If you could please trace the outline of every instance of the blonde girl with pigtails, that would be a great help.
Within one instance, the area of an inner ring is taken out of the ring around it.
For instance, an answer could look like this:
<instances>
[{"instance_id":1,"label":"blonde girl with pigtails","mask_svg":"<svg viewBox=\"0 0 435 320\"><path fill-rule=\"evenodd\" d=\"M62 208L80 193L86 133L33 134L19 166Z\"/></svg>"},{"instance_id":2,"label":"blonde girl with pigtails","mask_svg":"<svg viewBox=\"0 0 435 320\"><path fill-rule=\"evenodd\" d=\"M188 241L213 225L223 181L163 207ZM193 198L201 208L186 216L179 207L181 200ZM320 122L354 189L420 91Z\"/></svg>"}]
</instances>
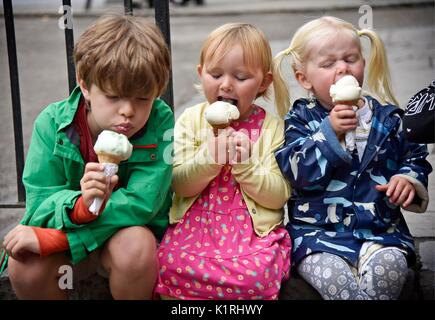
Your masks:
<instances>
[{"instance_id":1,"label":"blonde girl with pigtails","mask_svg":"<svg viewBox=\"0 0 435 320\"><path fill-rule=\"evenodd\" d=\"M391 86L387 59L383 43L374 30L358 30L351 24L338 18L326 16L310 21L297 30L288 48L275 56L273 70L279 75L284 64L289 60L295 79L311 95L309 99L302 98L296 100L285 118L285 144L275 154L278 164L292 186L292 195L289 201L289 222L286 227L293 241L292 263L299 275L315 288L324 299L398 299L410 266L414 265L416 257L413 240L401 212L401 207L409 211L424 212L428 203L427 180L432 168L426 160L427 146L407 142L404 138L401 119L403 112L397 105ZM330 95L331 86L344 77L354 76L357 87L363 87L365 62L360 37L367 37L371 44L370 57L368 63L368 87L371 93L364 94L355 101L354 106L339 102L334 102ZM274 81L277 103L290 108L290 99L286 83L278 77ZM355 131L355 148L349 148L344 138L349 131Z\"/></svg>"}]
</instances>

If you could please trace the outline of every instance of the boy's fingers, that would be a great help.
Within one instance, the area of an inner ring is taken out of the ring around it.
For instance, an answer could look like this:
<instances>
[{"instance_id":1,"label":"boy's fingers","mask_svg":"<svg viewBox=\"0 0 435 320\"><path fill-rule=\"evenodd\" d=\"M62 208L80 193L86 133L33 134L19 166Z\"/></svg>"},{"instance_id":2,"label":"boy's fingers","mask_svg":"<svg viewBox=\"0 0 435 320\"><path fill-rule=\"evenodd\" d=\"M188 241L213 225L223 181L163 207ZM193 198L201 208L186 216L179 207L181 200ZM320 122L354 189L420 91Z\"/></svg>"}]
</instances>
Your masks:
<instances>
[{"instance_id":1,"label":"boy's fingers","mask_svg":"<svg viewBox=\"0 0 435 320\"><path fill-rule=\"evenodd\" d=\"M87 173L93 171L104 171L104 165L100 164L96 162L88 162L85 167L85 173Z\"/></svg>"},{"instance_id":2,"label":"boy's fingers","mask_svg":"<svg viewBox=\"0 0 435 320\"><path fill-rule=\"evenodd\" d=\"M4 237L3 242L3 244L6 244L13 239L17 231L17 228L20 226L18 225L8 232L8 234Z\"/></svg>"},{"instance_id":3,"label":"boy's fingers","mask_svg":"<svg viewBox=\"0 0 435 320\"><path fill-rule=\"evenodd\" d=\"M105 190L107 186L106 178L102 181L92 180L84 183L84 189L86 190L97 189L101 190Z\"/></svg>"},{"instance_id":4,"label":"boy's fingers","mask_svg":"<svg viewBox=\"0 0 435 320\"><path fill-rule=\"evenodd\" d=\"M104 190L98 189L91 189L87 191L87 196L92 199L95 198L103 198L105 196L106 192L106 187Z\"/></svg>"},{"instance_id":5,"label":"boy's fingers","mask_svg":"<svg viewBox=\"0 0 435 320\"><path fill-rule=\"evenodd\" d=\"M99 172L95 171L91 171L87 173L83 176L83 181L86 182L90 181L91 180L97 180L103 182L105 182L106 176L105 176L103 171Z\"/></svg>"},{"instance_id":6,"label":"boy's fingers","mask_svg":"<svg viewBox=\"0 0 435 320\"><path fill-rule=\"evenodd\" d=\"M12 240L8 242L7 247L6 245L5 249L8 254L11 254L12 251L14 246L15 246L18 241L19 240L15 238L13 239Z\"/></svg>"}]
</instances>

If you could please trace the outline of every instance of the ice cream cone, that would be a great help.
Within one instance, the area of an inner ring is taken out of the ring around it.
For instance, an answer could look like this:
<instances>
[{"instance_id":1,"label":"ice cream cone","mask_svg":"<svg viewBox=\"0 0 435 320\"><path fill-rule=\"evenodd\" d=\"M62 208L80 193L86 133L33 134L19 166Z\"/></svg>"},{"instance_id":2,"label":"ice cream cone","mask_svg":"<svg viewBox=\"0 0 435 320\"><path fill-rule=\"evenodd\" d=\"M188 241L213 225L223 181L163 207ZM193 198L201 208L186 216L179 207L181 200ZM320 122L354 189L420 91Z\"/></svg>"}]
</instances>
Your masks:
<instances>
[{"instance_id":1,"label":"ice cream cone","mask_svg":"<svg viewBox=\"0 0 435 320\"><path fill-rule=\"evenodd\" d=\"M218 124L212 125L214 136L217 137L219 132L219 130L221 130L227 128L229 125L230 127L231 122L229 122L225 124Z\"/></svg>"},{"instance_id":2,"label":"ice cream cone","mask_svg":"<svg viewBox=\"0 0 435 320\"><path fill-rule=\"evenodd\" d=\"M349 101L337 101L336 100L335 105L339 104L351 106L355 106L359 107L358 106L359 99L355 100Z\"/></svg>"},{"instance_id":3,"label":"ice cream cone","mask_svg":"<svg viewBox=\"0 0 435 320\"><path fill-rule=\"evenodd\" d=\"M99 153L97 154L99 163L111 163L118 164L120 163L122 159L120 157L116 157L116 156L104 153Z\"/></svg>"}]
</instances>

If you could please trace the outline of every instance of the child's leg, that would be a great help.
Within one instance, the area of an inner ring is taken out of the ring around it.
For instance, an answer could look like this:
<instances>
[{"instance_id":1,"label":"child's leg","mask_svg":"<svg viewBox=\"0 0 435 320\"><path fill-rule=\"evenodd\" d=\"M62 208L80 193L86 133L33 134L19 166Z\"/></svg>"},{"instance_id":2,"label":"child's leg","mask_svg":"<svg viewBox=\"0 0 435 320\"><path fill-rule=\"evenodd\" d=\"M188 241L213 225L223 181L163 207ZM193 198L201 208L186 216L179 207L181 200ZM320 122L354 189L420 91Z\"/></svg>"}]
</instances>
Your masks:
<instances>
[{"instance_id":1,"label":"child's leg","mask_svg":"<svg viewBox=\"0 0 435 320\"><path fill-rule=\"evenodd\" d=\"M368 300L369 298L366 293L360 289L356 279L351 270L349 265L341 257L331 254L323 252L310 255L301 261L297 268L301 277L320 293L323 299L334 300Z\"/></svg>"},{"instance_id":2,"label":"child's leg","mask_svg":"<svg viewBox=\"0 0 435 320\"><path fill-rule=\"evenodd\" d=\"M109 274L109 280L112 295L114 299L151 299L158 271L156 252L157 247L156 240L152 232L146 227L135 226L122 229L115 234L104 247L101 254L101 259L102 265Z\"/></svg>"},{"instance_id":3,"label":"child's leg","mask_svg":"<svg viewBox=\"0 0 435 320\"><path fill-rule=\"evenodd\" d=\"M371 299L382 300L396 300L399 296L405 282L408 271L407 262L404 254L399 249L388 247L374 252L368 259L361 268L360 273L361 285L361 289L369 295Z\"/></svg>"},{"instance_id":4,"label":"child's leg","mask_svg":"<svg viewBox=\"0 0 435 320\"><path fill-rule=\"evenodd\" d=\"M62 274L59 274L59 267L63 265L69 265L69 262L64 253L54 254L43 258L33 253L28 255L22 260L16 260L10 257L8 261L8 273L11 284L16 294L19 299L67 299L68 295L67 290L60 289L58 281Z\"/></svg>"}]
</instances>

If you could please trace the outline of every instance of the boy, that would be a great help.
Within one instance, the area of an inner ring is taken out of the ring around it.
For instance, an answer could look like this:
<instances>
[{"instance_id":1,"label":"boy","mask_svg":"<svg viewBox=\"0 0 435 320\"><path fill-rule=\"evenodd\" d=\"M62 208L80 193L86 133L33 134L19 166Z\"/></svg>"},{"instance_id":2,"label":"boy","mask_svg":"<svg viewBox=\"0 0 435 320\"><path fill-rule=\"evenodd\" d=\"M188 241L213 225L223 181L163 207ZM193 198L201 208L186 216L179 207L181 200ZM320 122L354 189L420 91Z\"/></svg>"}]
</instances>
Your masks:
<instances>
[{"instance_id":1,"label":"boy","mask_svg":"<svg viewBox=\"0 0 435 320\"><path fill-rule=\"evenodd\" d=\"M116 299L146 299L151 297L157 274L156 237L160 237L167 226L170 203L171 161L164 158L166 148L172 148L172 137L164 138L164 133L173 128L174 122L172 111L159 97L167 85L170 67L169 51L158 28L142 18L116 15L103 17L85 31L76 45L74 55L79 85L66 100L49 105L36 119L23 176L27 196L26 213L20 224L6 235L3 245L8 256L9 278L19 299L66 299L67 293L58 287L59 266L75 263L73 277L102 268L108 275L112 296ZM126 135L133 145L133 153L128 160L120 163L118 175L107 179L93 149L98 134L104 130L111 130ZM87 210L95 197L105 197L106 201L97 217Z\"/></svg>"}]
</instances>

